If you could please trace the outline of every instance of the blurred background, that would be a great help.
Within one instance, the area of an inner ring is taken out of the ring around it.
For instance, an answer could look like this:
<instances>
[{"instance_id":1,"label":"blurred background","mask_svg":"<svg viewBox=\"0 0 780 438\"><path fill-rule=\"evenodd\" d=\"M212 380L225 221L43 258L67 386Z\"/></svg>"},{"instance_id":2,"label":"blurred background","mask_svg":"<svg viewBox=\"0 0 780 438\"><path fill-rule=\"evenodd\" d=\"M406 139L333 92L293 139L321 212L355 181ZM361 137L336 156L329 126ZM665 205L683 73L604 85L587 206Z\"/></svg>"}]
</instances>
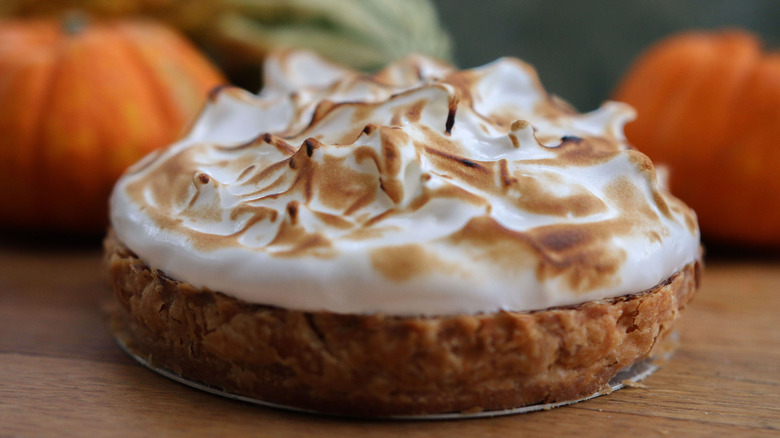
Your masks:
<instances>
[{"instance_id":1,"label":"blurred background","mask_svg":"<svg viewBox=\"0 0 780 438\"><path fill-rule=\"evenodd\" d=\"M228 82L254 92L260 88L262 62L269 51L282 47L304 47L334 61L370 73L413 51L442 58L463 69L483 65L505 55L520 58L535 66L546 89L574 105L581 112L592 111L609 98L618 98L636 107L639 117L625 127L628 141L669 170L669 189L697 211L705 242L780 249L780 146L780 53L780 0L602 0L597 2L569 0L0 0L0 87L0 185L20 187L19 191L0 191L0 229L52 230L103 235L107 222L107 200L114 183L125 168L154 149L168 145L179 136L202 107L209 89ZM664 47L673 54L636 67L635 60L649 58L648 49L666 37L685 34ZM731 28L742 31L689 35L692 30L718 31ZM62 166L63 162L78 162L94 171L84 172L77 166ZM19 112L18 102L40 102L24 106Z\"/></svg>"},{"instance_id":2,"label":"blurred background","mask_svg":"<svg viewBox=\"0 0 780 438\"><path fill-rule=\"evenodd\" d=\"M605 0L596 2L572 0L495 0L485 1L463 0L434 0L443 26L449 31L453 40L454 58L458 66L465 68L481 65L502 56L515 56L535 65L547 90L560 96L582 111L594 110L615 88L620 78L643 49L662 38L676 32L693 29L720 29L728 27L740 27L760 35L768 47L777 49L780 45L780 0L658 0L654 1L632 0Z\"/></svg>"}]
</instances>

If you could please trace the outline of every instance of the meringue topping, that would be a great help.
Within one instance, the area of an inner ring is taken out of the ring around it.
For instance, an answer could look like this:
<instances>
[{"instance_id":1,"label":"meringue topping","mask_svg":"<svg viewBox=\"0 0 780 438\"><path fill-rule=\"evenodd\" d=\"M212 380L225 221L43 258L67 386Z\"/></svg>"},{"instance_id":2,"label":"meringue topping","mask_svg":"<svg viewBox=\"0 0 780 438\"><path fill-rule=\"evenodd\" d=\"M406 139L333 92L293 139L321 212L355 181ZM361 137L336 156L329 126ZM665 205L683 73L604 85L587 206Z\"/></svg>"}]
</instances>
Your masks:
<instances>
[{"instance_id":1,"label":"meringue topping","mask_svg":"<svg viewBox=\"0 0 780 438\"><path fill-rule=\"evenodd\" d=\"M149 265L163 270L171 277L251 302L299 310L404 315L433 315L534 310L617 296L649 289L699 257L699 234L694 212L659 186L651 160L626 143L622 126L634 116L628 106L610 101L591 113L581 114L544 90L532 66L508 57L475 69L459 71L449 65L422 56L409 56L370 76L328 63L309 52L291 51L271 54L264 69L265 84L259 96L232 87L218 89L185 139L152 154L129 169L116 185L112 198L112 224L119 238Z\"/></svg>"}]
</instances>

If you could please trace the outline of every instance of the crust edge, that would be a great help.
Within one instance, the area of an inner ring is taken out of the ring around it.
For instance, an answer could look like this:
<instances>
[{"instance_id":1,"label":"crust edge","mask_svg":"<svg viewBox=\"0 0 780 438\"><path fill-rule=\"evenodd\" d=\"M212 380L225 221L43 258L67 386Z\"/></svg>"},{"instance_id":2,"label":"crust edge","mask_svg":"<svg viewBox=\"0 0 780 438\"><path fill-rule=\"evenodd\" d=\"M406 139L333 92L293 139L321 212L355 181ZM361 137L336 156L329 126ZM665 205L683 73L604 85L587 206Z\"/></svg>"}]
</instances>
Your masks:
<instances>
[{"instance_id":1,"label":"crust edge","mask_svg":"<svg viewBox=\"0 0 780 438\"><path fill-rule=\"evenodd\" d=\"M248 303L169 278L164 272L148 267L110 232L104 242L106 264L116 300L109 310L111 328L129 349L156 367L166 368L182 376L249 397L308 410L354 416L416 415L497 410L579 399L595 393L624 368L657 352L699 285L702 261L691 263L653 289L622 297L533 312L500 312L484 314L425 317L404 317L296 311Z\"/></svg>"}]
</instances>

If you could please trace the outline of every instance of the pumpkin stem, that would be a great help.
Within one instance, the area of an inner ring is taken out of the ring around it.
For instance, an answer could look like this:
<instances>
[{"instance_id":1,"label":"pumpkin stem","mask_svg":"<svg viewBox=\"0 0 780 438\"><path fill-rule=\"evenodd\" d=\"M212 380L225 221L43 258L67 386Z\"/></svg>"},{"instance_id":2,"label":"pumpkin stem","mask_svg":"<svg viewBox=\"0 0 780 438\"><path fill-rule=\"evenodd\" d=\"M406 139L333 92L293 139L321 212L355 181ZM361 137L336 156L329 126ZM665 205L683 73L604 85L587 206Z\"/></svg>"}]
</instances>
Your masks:
<instances>
[{"instance_id":1,"label":"pumpkin stem","mask_svg":"<svg viewBox=\"0 0 780 438\"><path fill-rule=\"evenodd\" d=\"M80 10L72 10L65 13L62 22L62 30L68 35L77 35L83 32L89 24L89 18L86 13Z\"/></svg>"}]
</instances>

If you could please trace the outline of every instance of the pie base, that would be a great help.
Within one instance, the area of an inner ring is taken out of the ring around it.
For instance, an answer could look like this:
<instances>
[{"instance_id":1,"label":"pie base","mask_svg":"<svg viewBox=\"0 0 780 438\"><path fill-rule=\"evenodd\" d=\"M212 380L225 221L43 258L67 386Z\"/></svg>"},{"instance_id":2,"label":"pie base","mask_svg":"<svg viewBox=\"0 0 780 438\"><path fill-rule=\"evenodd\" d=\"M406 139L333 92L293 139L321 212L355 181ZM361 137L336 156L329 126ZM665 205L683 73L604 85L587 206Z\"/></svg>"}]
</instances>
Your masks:
<instances>
[{"instance_id":1,"label":"pie base","mask_svg":"<svg viewBox=\"0 0 780 438\"><path fill-rule=\"evenodd\" d=\"M296 311L248 303L217 292L197 288L146 265L110 232L105 241L105 258L116 299L109 311L111 325L119 341L131 352L155 368L168 370L182 377L239 396L302 410L341 415L373 417L416 416L495 411L578 400L598 394L619 371L658 353L685 305L692 299L700 281L701 261L692 263L652 289L617 298L594 301L575 306L531 312L500 312L471 315L417 316L362 315Z\"/></svg>"}]
</instances>

